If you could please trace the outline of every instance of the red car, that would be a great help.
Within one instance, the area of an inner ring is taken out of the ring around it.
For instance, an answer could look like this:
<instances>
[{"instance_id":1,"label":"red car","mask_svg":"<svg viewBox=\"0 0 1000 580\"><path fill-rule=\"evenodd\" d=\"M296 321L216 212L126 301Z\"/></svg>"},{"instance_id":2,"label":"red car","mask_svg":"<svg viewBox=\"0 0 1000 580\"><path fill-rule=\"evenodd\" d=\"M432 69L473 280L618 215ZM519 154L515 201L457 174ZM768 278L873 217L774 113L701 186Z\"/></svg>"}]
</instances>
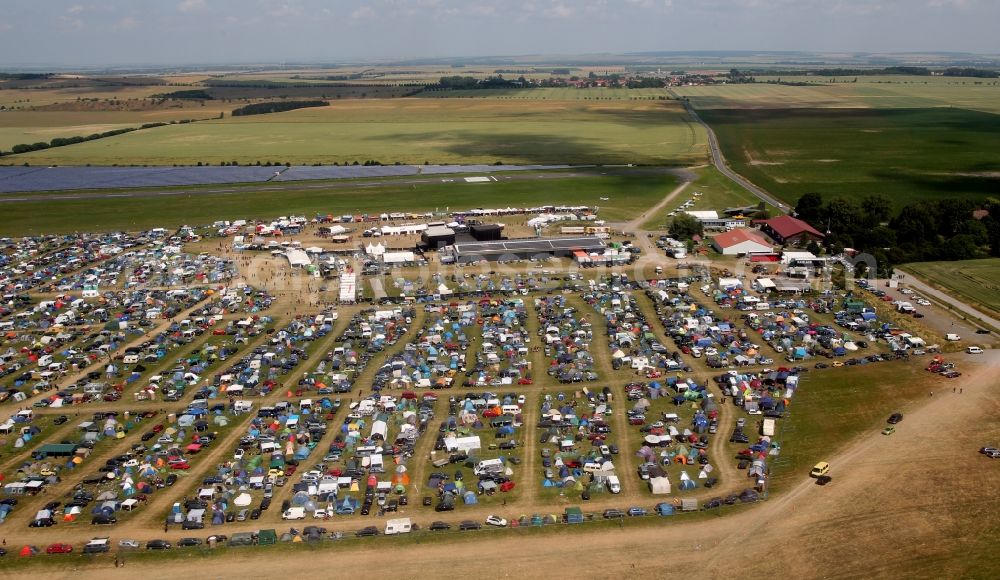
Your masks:
<instances>
[{"instance_id":1,"label":"red car","mask_svg":"<svg viewBox=\"0 0 1000 580\"><path fill-rule=\"evenodd\" d=\"M158 433L162 432L164 428L163 424L158 424L152 428L153 433Z\"/></svg>"},{"instance_id":2,"label":"red car","mask_svg":"<svg viewBox=\"0 0 1000 580\"><path fill-rule=\"evenodd\" d=\"M215 329L212 334L216 336L221 336L226 334L226 330L221 328L219 329Z\"/></svg>"},{"instance_id":3,"label":"red car","mask_svg":"<svg viewBox=\"0 0 1000 580\"><path fill-rule=\"evenodd\" d=\"M189 464L185 461L177 462L169 464L172 469L179 470L186 470L190 469Z\"/></svg>"},{"instance_id":4,"label":"red car","mask_svg":"<svg viewBox=\"0 0 1000 580\"><path fill-rule=\"evenodd\" d=\"M533 384L533 380L529 378L521 378L523 379L519 379L518 384L521 385L531 385Z\"/></svg>"},{"instance_id":5,"label":"red car","mask_svg":"<svg viewBox=\"0 0 1000 580\"><path fill-rule=\"evenodd\" d=\"M291 464L285 466L284 473L287 476L294 474L297 468L295 465L289 465Z\"/></svg>"},{"instance_id":6,"label":"red car","mask_svg":"<svg viewBox=\"0 0 1000 580\"><path fill-rule=\"evenodd\" d=\"M46 548L46 554L60 554L69 553L73 552L73 546L69 544L61 543L56 543L51 545Z\"/></svg>"}]
</instances>

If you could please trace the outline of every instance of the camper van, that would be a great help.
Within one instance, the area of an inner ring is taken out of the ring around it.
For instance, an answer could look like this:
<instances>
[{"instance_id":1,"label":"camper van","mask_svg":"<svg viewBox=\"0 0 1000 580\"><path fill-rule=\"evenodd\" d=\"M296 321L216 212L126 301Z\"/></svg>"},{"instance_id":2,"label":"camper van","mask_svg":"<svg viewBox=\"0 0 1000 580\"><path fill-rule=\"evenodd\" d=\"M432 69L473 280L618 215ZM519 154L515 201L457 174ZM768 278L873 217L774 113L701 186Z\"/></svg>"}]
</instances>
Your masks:
<instances>
[{"instance_id":1,"label":"camper van","mask_svg":"<svg viewBox=\"0 0 1000 580\"><path fill-rule=\"evenodd\" d=\"M501 458L484 460L477 463L474 469L474 474L477 476L494 473L499 473L503 471L504 467Z\"/></svg>"},{"instance_id":2,"label":"camper van","mask_svg":"<svg viewBox=\"0 0 1000 580\"><path fill-rule=\"evenodd\" d=\"M393 535L407 533L411 532L412 528L412 524L410 518L400 518L396 519L391 519L386 522L386 526L384 531L385 535Z\"/></svg>"}]
</instances>

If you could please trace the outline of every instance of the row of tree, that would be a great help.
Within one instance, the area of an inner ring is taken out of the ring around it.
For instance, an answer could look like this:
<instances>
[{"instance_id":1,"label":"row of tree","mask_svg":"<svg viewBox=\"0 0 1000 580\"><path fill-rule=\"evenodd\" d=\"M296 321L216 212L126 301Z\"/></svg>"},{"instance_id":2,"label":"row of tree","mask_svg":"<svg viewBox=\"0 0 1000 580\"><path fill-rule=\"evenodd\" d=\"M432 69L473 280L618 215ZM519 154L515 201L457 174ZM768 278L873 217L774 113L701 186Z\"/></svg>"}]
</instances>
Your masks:
<instances>
[{"instance_id":1,"label":"row of tree","mask_svg":"<svg viewBox=\"0 0 1000 580\"><path fill-rule=\"evenodd\" d=\"M231 116L244 116L264 114L294 110L303 108L318 107L323 107L329 105L328 101L316 100L308 101L276 101L250 104L233 110Z\"/></svg>"},{"instance_id":2,"label":"row of tree","mask_svg":"<svg viewBox=\"0 0 1000 580\"><path fill-rule=\"evenodd\" d=\"M847 246L874 255L881 264L888 265L919 261L958 260L1000 255L1000 201L992 197L984 203L962 198L948 198L930 201L921 201L906 205L897 212L893 212L892 204L882 195L869 195L858 202L840 197L825 201L820 193L807 193L800 198L795 207L795 214L818 229L830 232L824 241L829 253L837 253Z\"/></svg>"}]
</instances>

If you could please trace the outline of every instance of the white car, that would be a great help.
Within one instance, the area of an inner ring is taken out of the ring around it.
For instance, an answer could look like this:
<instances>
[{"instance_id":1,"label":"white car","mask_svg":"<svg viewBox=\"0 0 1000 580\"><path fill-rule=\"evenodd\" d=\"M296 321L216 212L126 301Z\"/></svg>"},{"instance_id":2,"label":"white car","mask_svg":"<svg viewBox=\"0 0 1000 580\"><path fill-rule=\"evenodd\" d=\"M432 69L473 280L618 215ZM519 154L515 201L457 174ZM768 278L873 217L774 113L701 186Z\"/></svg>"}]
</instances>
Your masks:
<instances>
[{"instance_id":1,"label":"white car","mask_svg":"<svg viewBox=\"0 0 1000 580\"><path fill-rule=\"evenodd\" d=\"M984 351L981 347L977 346L968 346L966 350L967 354L982 354L985 352Z\"/></svg>"},{"instance_id":2,"label":"white car","mask_svg":"<svg viewBox=\"0 0 1000 580\"><path fill-rule=\"evenodd\" d=\"M491 514L486 518L485 523L488 525L499 527L505 527L508 525L508 521L501 517Z\"/></svg>"},{"instance_id":3,"label":"white car","mask_svg":"<svg viewBox=\"0 0 1000 580\"><path fill-rule=\"evenodd\" d=\"M119 541L119 547L127 549L140 549L140 544L137 540L131 539L123 539Z\"/></svg>"},{"instance_id":4,"label":"white car","mask_svg":"<svg viewBox=\"0 0 1000 580\"><path fill-rule=\"evenodd\" d=\"M313 517L316 519L323 519L329 516L325 509L319 508L321 509L316 509L313 513Z\"/></svg>"}]
</instances>

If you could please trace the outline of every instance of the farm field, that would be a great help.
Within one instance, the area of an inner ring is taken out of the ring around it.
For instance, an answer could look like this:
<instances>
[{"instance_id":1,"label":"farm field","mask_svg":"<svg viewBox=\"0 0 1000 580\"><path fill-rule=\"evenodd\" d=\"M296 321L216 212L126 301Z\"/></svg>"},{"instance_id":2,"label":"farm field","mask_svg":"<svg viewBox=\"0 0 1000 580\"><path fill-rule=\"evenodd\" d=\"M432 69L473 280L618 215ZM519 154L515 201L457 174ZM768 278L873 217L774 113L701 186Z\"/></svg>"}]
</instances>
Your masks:
<instances>
[{"instance_id":1,"label":"farm field","mask_svg":"<svg viewBox=\"0 0 1000 580\"><path fill-rule=\"evenodd\" d=\"M163 122L194 118L201 119L217 116L220 111L217 107L190 107L143 111L14 111L0 112L0 150L8 151L16 144L50 141L55 138L83 136L124 128L135 127L148 123Z\"/></svg>"},{"instance_id":2,"label":"farm field","mask_svg":"<svg viewBox=\"0 0 1000 580\"><path fill-rule=\"evenodd\" d=\"M884 194L898 206L920 200L933 200L945 195L980 199L996 192L1000 181L1000 166L992 152L1000 148L1000 116L979 112L950 109L903 109L881 110L843 109L762 109L758 110L704 110L701 115L715 130L727 160L737 172L793 205L803 192L818 192L828 197L860 198L869 194Z\"/></svg>"},{"instance_id":3,"label":"farm field","mask_svg":"<svg viewBox=\"0 0 1000 580\"><path fill-rule=\"evenodd\" d=\"M705 134L676 101L637 103L622 101L591 103L577 101L511 102L486 99L395 99L340 101L324 107L175 126L7 158L16 163L74 165L91 164L192 164L199 161L214 165L234 160L242 164L275 160L303 163L350 163L372 159L385 163L496 163L534 164L538 163L688 165L705 161L707 152Z\"/></svg>"},{"instance_id":4,"label":"farm field","mask_svg":"<svg viewBox=\"0 0 1000 580\"><path fill-rule=\"evenodd\" d=\"M666 88L653 88L637 89L590 87L586 88L563 87L559 88L499 89L437 91L430 90L418 94L422 98L461 98L541 100L657 100L671 99L670 95Z\"/></svg>"},{"instance_id":5,"label":"farm field","mask_svg":"<svg viewBox=\"0 0 1000 580\"><path fill-rule=\"evenodd\" d=\"M946 290L950 294L963 298L967 303L983 307L993 314L1000 313L1000 258L950 262L927 262L907 264L904 269L915 274L926 282Z\"/></svg>"},{"instance_id":6,"label":"farm field","mask_svg":"<svg viewBox=\"0 0 1000 580\"><path fill-rule=\"evenodd\" d=\"M946 79L942 77L858 77L858 83L826 83L827 78L810 76L806 77L782 77L782 81L817 83L810 86L798 86L758 83L750 84L679 87L673 90L679 96L688 98L697 109L834 108L960 108L990 112L1000 112L1000 85L989 79ZM771 77L757 76L762 81Z\"/></svg>"},{"instance_id":7,"label":"farm field","mask_svg":"<svg viewBox=\"0 0 1000 580\"><path fill-rule=\"evenodd\" d=\"M433 183L406 185L387 182L383 185L354 188L347 186L325 189L305 184L300 189L292 185L277 195L273 191L231 186L226 193L201 193L198 188L177 188L191 191L190 195L159 195L94 199L73 199L10 203L5 205L0 230L4 235L23 235L31 233L76 231L83 222L92 230L138 229L157 226L176 226L188 223L202 223L242 216L247 218L302 214L307 215L395 211L404 208L411 211L483 207L485 193L512 206L534 206L546 204L589 205L602 207L599 216L610 221L623 220L640 213L660 200L676 186L677 178L669 174L650 174L619 172L606 175L593 174L580 177L558 177L558 172L543 180L506 180L485 184L466 184L459 176L452 182L437 181ZM615 204L606 207L600 197L614 196ZM60 211L52 211L54 203Z\"/></svg>"}]
</instances>

